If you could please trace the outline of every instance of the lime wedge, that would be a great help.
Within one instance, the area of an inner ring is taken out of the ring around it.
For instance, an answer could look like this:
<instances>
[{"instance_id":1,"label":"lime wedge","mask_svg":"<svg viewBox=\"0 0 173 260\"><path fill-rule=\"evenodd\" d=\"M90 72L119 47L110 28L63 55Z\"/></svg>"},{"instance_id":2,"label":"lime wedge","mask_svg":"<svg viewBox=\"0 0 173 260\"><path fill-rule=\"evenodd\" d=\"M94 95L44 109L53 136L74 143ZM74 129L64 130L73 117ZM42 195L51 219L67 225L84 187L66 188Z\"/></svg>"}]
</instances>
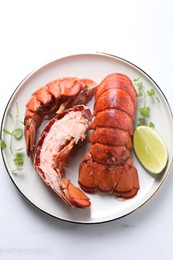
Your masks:
<instances>
[{"instance_id":1,"label":"lime wedge","mask_svg":"<svg viewBox=\"0 0 173 260\"><path fill-rule=\"evenodd\" d=\"M148 171L152 173L157 174L161 173L165 167L167 163L168 159L167 149L165 143L163 139L158 132L157 133L154 129L147 126L141 126L137 127L134 133L133 141L134 145L134 150L138 158L141 163Z\"/></svg>"}]
</instances>

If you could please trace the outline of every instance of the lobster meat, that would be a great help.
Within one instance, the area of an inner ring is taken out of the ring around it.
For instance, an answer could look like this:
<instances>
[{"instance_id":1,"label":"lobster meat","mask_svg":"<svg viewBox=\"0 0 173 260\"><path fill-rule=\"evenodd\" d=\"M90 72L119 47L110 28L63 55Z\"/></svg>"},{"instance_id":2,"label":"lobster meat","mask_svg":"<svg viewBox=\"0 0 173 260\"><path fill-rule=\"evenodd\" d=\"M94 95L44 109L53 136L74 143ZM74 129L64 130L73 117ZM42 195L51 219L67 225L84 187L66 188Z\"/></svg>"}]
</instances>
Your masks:
<instances>
[{"instance_id":1,"label":"lobster meat","mask_svg":"<svg viewBox=\"0 0 173 260\"><path fill-rule=\"evenodd\" d=\"M79 105L69 109L68 109L58 114L52 119L49 122L44 129L40 137L37 145L36 150L34 161L34 165L36 170L46 184L57 194L69 205L83 208L90 206L90 201L88 197L78 188L73 185L68 178L65 177L65 169L64 169L67 164L69 156L85 141L88 131L90 127L92 117L90 109L83 105Z\"/></svg>"},{"instance_id":2,"label":"lobster meat","mask_svg":"<svg viewBox=\"0 0 173 260\"><path fill-rule=\"evenodd\" d=\"M60 113L66 109L74 106L82 104L86 105L94 95L96 90L97 84L93 81L89 79L84 78L80 79L75 77L67 77L63 78L60 78L52 81L35 91L32 96L29 100L26 106L26 110L24 119L24 123L25 129L24 128L26 145L27 155L33 159L35 144L36 132L38 128L42 122L45 116L50 117L56 113L54 112Z\"/></svg>"},{"instance_id":3,"label":"lobster meat","mask_svg":"<svg viewBox=\"0 0 173 260\"><path fill-rule=\"evenodd\" d=\"M118 197L127 198L131 198L135 196L139 189L139 183L137 169L136 169L130 156L130 150L132 147L131 137L133 136L133 124L135 119L136 103L136 91L129 77L123 74L118 73L114 73L109 75L101 82L96 91L94 107L94 120L91 125L92 133L89 140L90 144L89 151L83 158L79 168L79 178L78 182L83 190L90 193L94 193L98 190L102 192L111 192Z\"/></svg>"}]
</instances>

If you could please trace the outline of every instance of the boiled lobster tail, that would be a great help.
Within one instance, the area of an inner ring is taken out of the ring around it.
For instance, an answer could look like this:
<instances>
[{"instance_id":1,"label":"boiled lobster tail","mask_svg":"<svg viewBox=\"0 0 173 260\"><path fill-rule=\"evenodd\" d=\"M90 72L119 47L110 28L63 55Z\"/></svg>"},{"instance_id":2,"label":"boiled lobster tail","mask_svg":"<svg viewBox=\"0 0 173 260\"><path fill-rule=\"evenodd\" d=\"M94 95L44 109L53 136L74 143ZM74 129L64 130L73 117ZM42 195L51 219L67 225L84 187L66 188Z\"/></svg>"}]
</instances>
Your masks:
<instances>
[{"instance_id":1,"label":"boiled lobster tail","mask_svg":"<svg viewBox=\"0 0 173 260\"><path fill-rule=\"evenodd\" d=\"M84 156L79 168L79 183L84 191L92 193L96 192L98 190L102 192L111 192L118 197L127 198L131 198L135 196L139 189L138 173L130 157L130 150L132 147L132 143L131 139L134 131L133 124L135 119L136 105L136 91L129 77L123 74L118 73L114 73L109 75L101 82L96 91L94 107L94 115L95 117L91 125L92 133L89 140L92 144L89 148L89 152Z\"/></svg>"},{"instance_id":2,"label":"boiled lobster tail","mask_svg":"<svg viewBox=\"0 0 173 260\"><path fill-rule=\"evenodd\" d=\"M35 143L36 133L38 128L41 124L45 116L48 117L52 117L56 113L60 113L66 109L70 108L77 105L86 105L91 99L95 93L97 85L94 81L86 78L66 77L64 78L59 78L48 83L45 86L41 87L34 92L32 96L29 100L26 106L26 110L24 119L25 131L25 136L27 152L27 155L32 158L34 157Z\"/></svg>"},{"instance_id":3,"label":"boiled lobster tail","mask_svg":"<svg viewBox=\"0 0 173 260\"><path fill-rule=\"evenodd\" d=\"M86 139L87 135L91 122L92 117L91 112L89 108L83 105L79 105L69 109L68 109L58 114L52 119L48 123L45 127L40 137L36 148L36 152L34 161L34 165L36 170L44 182L48 186L63 200L69 205L71 206L84 208L90 206L90 200L78 187L74 186L71 182L65 175L65 166L67 165L70 155L73 154Z\"/></svg>"}]
</instances>

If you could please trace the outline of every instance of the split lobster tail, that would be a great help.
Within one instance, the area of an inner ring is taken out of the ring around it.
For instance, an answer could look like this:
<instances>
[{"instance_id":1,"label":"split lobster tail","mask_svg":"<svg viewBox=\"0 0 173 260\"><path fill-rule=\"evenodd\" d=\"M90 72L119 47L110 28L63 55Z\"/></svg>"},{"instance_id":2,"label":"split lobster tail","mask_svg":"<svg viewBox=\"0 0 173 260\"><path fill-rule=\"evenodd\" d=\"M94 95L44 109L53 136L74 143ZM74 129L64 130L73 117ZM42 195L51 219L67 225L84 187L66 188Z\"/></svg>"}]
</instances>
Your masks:
<instances>
[{"instance_id":1,"label":"split lobster tail","mask_svg":"<svg viewBox=\"0 0 173 260\"><path fill-rule=\"evenodd\" d=\"M87 137L87 133L90 127L92 117L90 109L83 105L79 105L58 114L51 120L49 122L44 129L41 135L36 148L36 152L34 161L34 165L36 170L44 182L48 186L63 200L70 206L84 208L90 206L90 199L79 188L74 186L69 179L65 177L65 167L68 162L69 156L75 152L77 148L81 146Z\"/></svg>"},{"instance_id":2,"label":"split lobster tail","mask_svg":"<svg viewBox=\"0 0 173 260\"><path fill-rule=\"evenodd\" d=\"M136 105L136 91L129 77L123 74L118 73L114 73L109 75L101 82L96 91L94 109L94 120L91 125L92 133L89 140L91 143L88 153L84 156L79 168L79 184L83 190L90 193L94 193L98 190L102 192L110 192L119 197L126 198L131 198L135 196L139 189L139 183L137 170L134 165L130 156L130 150L132 147L132 143L131 139L133 135L133 124L135 119Z\"/></svg>"},{"instance_id":3,"label":"split lobster tail","mask_svg":"<svg viewBox=\"0 0 173 260\"><path fill-rule=\"evenodd\" d=\"M24 121L25 131L24 129L26 143L27 155L32 158L34 157L35 143L36 133L38 128L41 124L45 116L52 117L56 113L60 113L67 109L77 105L82 105L82 104L86 105L91 99L95 93L97 85L94 81L85 78L81 79L74 77L67 77L63 78L59 78L48 83L44 86L35 91L30 99L27 104L26 109Z\"/></svg>"}]
</instances>

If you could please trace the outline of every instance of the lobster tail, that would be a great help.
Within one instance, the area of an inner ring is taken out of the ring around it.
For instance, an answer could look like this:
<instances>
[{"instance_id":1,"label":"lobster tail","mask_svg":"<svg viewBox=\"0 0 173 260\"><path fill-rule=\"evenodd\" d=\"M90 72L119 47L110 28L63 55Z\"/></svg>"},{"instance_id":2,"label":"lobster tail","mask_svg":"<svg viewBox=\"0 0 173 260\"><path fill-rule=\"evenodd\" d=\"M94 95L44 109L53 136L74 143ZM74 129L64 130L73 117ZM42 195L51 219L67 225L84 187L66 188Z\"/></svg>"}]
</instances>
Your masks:
<instances>
[{"instance_id":1,"label":"lobster tail","mask_svg":"<svg viewBox=\"0 0 173 260\"><path fill-rule=\"evenodd\" d=\"M131 138L133 134L133 124L135 119L136 101L136 92L131 80L125 75L118 73L114 73L107 76L100 84L97 89L95 97L94 112L95 117L91 125L93 132L90 137L91 146L88 153L84 156L79 168L79 183L84 191L94 193L98 190L102 192L111 192L118 197L127 198L131 198L135 196L139 189L138 173L130 157L130 150L132 147L132 143Z\"/></svg>"},{"instance_id":2,"label":"lobster tail","mask_svg":"<svg viewBox=\"0 0 173 260\"><path fill-rule=\"evenodd\" d=\"M83 105L79 105L58 114L52 119L48 123L45 127L40 137L36 148L36 152L34 160L34 166L36 170L46 185L50 187L61 199L65 201L68 205L82 208L90 206L90 199L79 188L74 186L69 179L65 177L65 166L67 165L69 157L85 140L90 126L92 116L89 108Z\"/></svg>"},{"instance_id":3,"label":"lobster tail","mask_svg":"<svg viewBox=\"0 0 173 260\"><path fill-rule=\"evenodd\" d=\"M64 111L65 109L73 107L77 105L86 105L91 99L95 93L97 85L95 82L89 79L81 79L74 77L64 77L66 78L61 78L53 80L35 91L32 96L29 100L26 106L25 118L24 119L25 131L25 135L27 154L29 157L33 158L34 154L35 143L36 133L38 128L42 122L45 116L52 117L56 112L60 113Z\"/></svg>"}]
</instances>

